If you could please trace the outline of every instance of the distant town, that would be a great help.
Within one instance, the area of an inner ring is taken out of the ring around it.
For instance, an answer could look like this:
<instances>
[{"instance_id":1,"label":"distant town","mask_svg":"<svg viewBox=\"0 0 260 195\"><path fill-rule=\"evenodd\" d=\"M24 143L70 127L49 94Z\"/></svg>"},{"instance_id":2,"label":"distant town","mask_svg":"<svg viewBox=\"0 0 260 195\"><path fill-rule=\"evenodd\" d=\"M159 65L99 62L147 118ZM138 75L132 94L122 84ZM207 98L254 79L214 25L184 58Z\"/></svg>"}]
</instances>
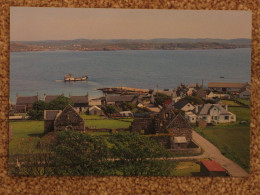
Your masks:
<instances>
[{"instance_id":1,"label":"distant town","mask_svg":"<svg viewBox=\"0 0 260 195\"><path fill-rule=\"evenodd\" d=\"M10 105L10 164L11 174L34 175L27 169L32 161L28 162L25 158L25 154L35 158L35 153L44 150L44 156L50 147L54 147L58 155L62 148L56 149L58 143L62 144L59 133L78 132L88 135L99 136L107 146L103 146L109 151L104 158L94 162L107 162L112 163L111 159L122 159L119 161L115 160L116 168L112 164L109 169L117 171L107 174L126 175L152 175L151 160L161 161L158 159L162 157L172 163L169 170L161 167L164 166L159 163L160 171L153 173L156 175L181 176L242 176L248 176L249 166L249 135L250 113L250 97L251 91L250 83L209 83L206 88L200 84L181 84L175 89L154 90L125 87L119 87L99 88L103 92L103 96L91 100L88 93L78 96L70 95L66 97L62 94L44 94L44 99L40 101L38 93L33 96L21 96L17 93L15 105ZM60 165L52 165L56 158L47 163L45 155L43 162L34 169L48 170L49 175L56 174L66 175L66 169L59 169ZM133 163L134 171L129 171L121 161L146 163L147 173L138 171L136 166L140 166ZM153 157L153 149L160 151L157 147L157 143L165 152ZM34 154L29 155L26 149L22 151L22 146L29 145ZM67 166L77 170L74 166L82 166L75 161ZM139 144L142 149L147 146L144 153L137 155ZM96 174L87 169L83 168L82 174ZM240 145L232 144L235 139ZM54 152L47 152L49 158ZM127 152L131 152L126 156L120 156ZM67 157L62 154L58 159ZM97 168L96 173L100 173L101 169ZM146 145L142 140L147 138ZM149 143L152 139L156 143ZM142 156L146 159L141 162ZM35 175L42 173L36 171ZM135 136L132 141L130 136ZM137 154L133 158L133 152ZM87 142L82 142L83 146Z\"/></svg>"},{"instance_id":2,"label":"distant town","mask_svg":"<svg viewBox=\"0 0 260 195\"><path fill-rule=\"evenodd\" d=\"M83 51L104 51L127 50L182 50L205 49L224 49L247 48L251 48L251 39L232 39L228 40L222 39L162 39L140 40L123 39L115 40L98 40L78 39L75 40L63 40L41 41L11 41L10 46L10 51L13 52L43 51L56 51L60 50Z\"/></svg>"}]
</instances>

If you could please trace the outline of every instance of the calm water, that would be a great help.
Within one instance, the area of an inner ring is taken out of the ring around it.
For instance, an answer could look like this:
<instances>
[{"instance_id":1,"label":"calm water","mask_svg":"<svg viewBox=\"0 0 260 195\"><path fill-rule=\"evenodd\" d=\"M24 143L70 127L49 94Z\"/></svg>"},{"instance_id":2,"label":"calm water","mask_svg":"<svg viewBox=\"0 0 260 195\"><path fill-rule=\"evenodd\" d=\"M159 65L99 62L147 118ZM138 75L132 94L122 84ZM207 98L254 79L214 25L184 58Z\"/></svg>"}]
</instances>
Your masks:
<instances>
[{"instance_id":1,"label":"calm water","mask_svg":"<svg viewBox=\"0 0 260 195\"><path fill-rule=\"evenodd\" d=\"M251 61L251 49L244 49L214 50L177 50L166 51L162 50L142 51L114 51L82 52L65 51L49 52L19 52L11 53L10 64L10 78L11 76L10 91L11 101L15 103L15 96L17 92L20 95L34 95L38 92L42 98L44 93L51 94L61 94L63 91L67 96L70 92L73 95L82 95L88 92L91 97L96 97L103 94L95 89L100 87L123 86L152 89L158 85L160 89L169 88L175 88L180 82L187 83L200 83L203 79L206 86L208 82L245 82L250 81ZM71 73L75 76L81 76L85 73L90 78L85 82L74 82L68 83L55 81L57 80L63 80L63 75ZM224 79L218 78L224 75Z\"/></svg>"}]
</instances>

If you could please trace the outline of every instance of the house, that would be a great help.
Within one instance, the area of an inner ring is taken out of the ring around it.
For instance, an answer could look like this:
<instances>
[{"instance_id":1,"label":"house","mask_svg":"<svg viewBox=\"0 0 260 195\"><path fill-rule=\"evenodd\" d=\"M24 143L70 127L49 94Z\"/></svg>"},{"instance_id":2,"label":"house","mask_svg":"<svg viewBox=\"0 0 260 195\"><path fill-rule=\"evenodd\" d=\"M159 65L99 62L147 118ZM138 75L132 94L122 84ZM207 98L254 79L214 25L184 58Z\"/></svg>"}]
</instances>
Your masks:
<instances>
[{"instance_id":1,"label":"house","mask_svg":"<svg viewBox=\"0 0 260 195\"><path fill-rule=\"evenodd\" d=\"M174 138L172 146L175 148L186 148L190 142L192 138L192 129L189 123L181 113L175 114L172 107L163 107L163 108L158 114L143 118L135 118L131 125L131 132L136 132L140 133L143 129L145 134L168 133L172 134Z\"/></svg>"},{"instance_id":2,"label":"house","mask_svg":"<svg viewBox=\"0 0 260 195\"><path fill-rule=\"evenodd\" d=\"M197 115L192 112L193 111L187 111L189 112L185 112L185 118L191 123L196 123L197 119Z\"/></svg>"},{"instance_id":3,"label":"house","mask_svg":"<svg viewBox=\"0 0 260 195\"><path fill-rule=\"evenodd\" d=\"M133 117L133 113L130 111L121 111L123 112L119 112L122 117Z\"/></svg>"},{"instance_id":4,"label":"house","mask_svg":"<svg viewBox=\"0 0 260 195\"><path fill-rule=\"evenodd\" d=\"M175 109L177 109L181 110L185 112L193 110L195 107L190 103L189 102L187 99L183 98L181 99L173 105Z\"/></svg>"},{"instance_id":5,"label":"house","mask_svg":"<svg viewBox=\"0 0 260 195\"><path fill-rule=\"evenodd\" d=\"M211 82L209 83L208 84L208 89L214 91L221 92L238 93L241 89L242 88L247 85L249 84L247 83L229 83L215 82Z\"/></svg>"},{"instance_id":6,"label":"house","mask_svg":"<svg viewBox=\"0 0 260 195\"><path fill-rule=\"evenodd\" d=\"M201 118L207 122L208 123L224 123L235 122L236 120L236 115L228 111L228 107L226 105L224 109L221 105L217 104L205 104L200 106L196 105L193 113L197 115L197 119Z\"/></svg>"},{"instance_id":7,"label":"house","mask_svg":"<svg viewBox=\"0 0 260 195\"><path fill-rule=\"evenodd\" d=\"M18 96L18 93L16 96L16 101L15 112L18 113L24 113L28 112L33 109L33 104L37 102L39 100L39 96L38 94L35 96Z\"/></svg>"},{"instance_id":8,"label":"house","mask_svg":"<svg viewBox=\"0 0 260 195\"><path fill-rule=\"evenodd\" d=\"M214 99L219 98L230 99L230 95L228 94L222 94L224 93L221 94L212 92L211 90L206 96L206 99Z\"/></svg>"},{"instance_id":9,"label":"house","mask_svg":"<svg viewBox=\"0 0 260 195\"><path fill-rule=\"evenodd\" d=\"M74 105L73 107L74 107L77 112L86 112L88 110L89 104L88 94L87 94L84 96L71 96L69 93L69 96L72 101Z\"/></svg>"},{"instance_id":10,"label":"house","mask_svg":"<svg viewBox=\"0 0 260 195\"><path fill-rule=\"evenodd\" d=\"M75 130L78 131L83 131L85 128L84 121L81 117L71 105L67 105L63 110L62 112L58 113L54 121L54 131Z\"/></svg>"},{"instance_id":11,"label":"house","mask_svg":"<svg viewBox=\"0 0 260 195\"><path fill-rule=\"evenodd\" d=\"M135 95L107 95L109 96L105 96L101 101L103 106L112 105L121 106L123 102L136 104L138 99L139 98Z\"/></svg>"},{"instance_id":12,"label":"house","mask_svg":"<svg viewBox=\"0 0 260 195\"><path fill-rule=\"evenodd\" d=\"M170 124L166 127L168 132L173 134L174 138L173 144L174 146L174 148L186 148L189 142L191 141L192 137L192 128L187 120L181 113L178 113L174 119L172 120L171 120Z\"/></svg>"},{"instance_id":13,"label":"house","mask_svg":"<svg viewBox=\"0 0 260 195\"><path fill-rule=\"evenodd\" d=\"M89 105L90 107L93 106L101 107L102 103L101 105L101 99L99 98L95 99L90 99L89 101Z\"/></svg>"},{"instance_id":14,"label":"house","mask_svg":"<svg viewBox=\"0 0 260 195\"><path fill-rule=\"evenodd\" d=\"M49 132L54 131L54 122L58 114L62 112L61 110L44 110L44 133L48 133Z\"/></svg>"},{"instance_id":15,"label":"house","mask_svg":"<svg viewBox=\"0 0 260 195\"><path fill-rule=\"evenodd\" d=\"M101 107L100 109L98 106L93 106L88 109L89 113L89 115L101 115L102 113Z\"/></svg>"},{"instance_id":16,"label":"house","mask_svg":"<svg viewBox=\"0 0 260 195\"><path fill-rule=\"evenodd\" d=\"M239 98L244 99L249 99L251 95L251 91L250 88L246 87L248 88L245 88L241 89L239 95L238 94Z\"/></svg>"},{"instance_id":17,"label":"house","mask_svg":"<svg viewBox=\"0 0 260 195\"><path fill-rule=\"evenodd\" d=\"M227 171L216 162L217 161L202 160L200 164L200 175L203 176L227 176Z\"/></svg>"},{"instance_id":18,"label":"house","mask_svg":"<svg viewBox=\"0 0 260 195\"><path fill-rule=\"evenodd\" d=\"M46 103L48 103L54 100L60 96L64 96L64 94L58 95L50 95L44 94L44 99L42 100Z\"/></svg>"}]
</instances>

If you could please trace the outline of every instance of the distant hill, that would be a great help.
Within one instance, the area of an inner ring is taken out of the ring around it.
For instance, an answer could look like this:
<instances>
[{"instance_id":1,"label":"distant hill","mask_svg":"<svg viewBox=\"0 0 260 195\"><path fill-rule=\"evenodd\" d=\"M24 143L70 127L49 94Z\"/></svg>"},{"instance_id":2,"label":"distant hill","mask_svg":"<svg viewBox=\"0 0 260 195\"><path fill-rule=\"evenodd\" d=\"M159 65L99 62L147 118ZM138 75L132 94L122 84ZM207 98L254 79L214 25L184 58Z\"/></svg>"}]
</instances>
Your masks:
<instances>
[{"instance_id":1,"label":"distant hill","mask_svg":"<svg viewBox=\"0 0 260 195\"><path fill-rule=\"evenodd\" d=\"M10 48L11 52L16 52L23 51L21 52L32 51L48 51L63 50L86 51L98 51L121 50L169 50L192 49L224 49L243 48L247 48L251 47L251 39L193 39L184 38L176 39L169 39L162 38L158 39L152 39L148 40L140 39L117 39L107 40L97 39L99 40L91 39L60 40L33 41L11 41Z\"/></svg>"}]
</instances>

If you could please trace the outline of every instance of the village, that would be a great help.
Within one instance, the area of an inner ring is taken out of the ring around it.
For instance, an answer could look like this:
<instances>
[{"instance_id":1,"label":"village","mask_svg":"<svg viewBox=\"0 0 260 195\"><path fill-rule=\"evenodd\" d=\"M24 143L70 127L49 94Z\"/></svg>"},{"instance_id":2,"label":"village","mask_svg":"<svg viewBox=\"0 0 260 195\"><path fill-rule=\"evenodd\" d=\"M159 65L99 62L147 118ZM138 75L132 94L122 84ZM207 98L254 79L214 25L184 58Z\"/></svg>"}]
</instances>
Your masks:
<instances>
[{"instance_id":1,"label":"village","mask_svg":"<svg viewBox=\"0 0 260 195\"><path fill-rule=\"evenodd\" d=\"M162 156L154 158L159 161L161 157L175 162L174 170L170 176L248 176L249 168L250 97L250 83L212 83L206 87L201 84L180 84L176 89L139 89L123 87L100 88L104 96L90 99L88 92L80 96L58 94L54 95L44 94L42 101L38 93L34 96L22 96L16 95L16 105L11 104L9 118L10 122L9 135L10 145L9 152L16 170L22 166L22 161L18 154L27 154L28 148L23 151L21 145L28 141L30 149L38 153L31 148L46 144L46 139L48 146L54 132L75 131L95 136L108 137L112 135L128 133L146 137L153 140L157 144L169 152L171 156Z\"/></svg>"}]
</instances>

